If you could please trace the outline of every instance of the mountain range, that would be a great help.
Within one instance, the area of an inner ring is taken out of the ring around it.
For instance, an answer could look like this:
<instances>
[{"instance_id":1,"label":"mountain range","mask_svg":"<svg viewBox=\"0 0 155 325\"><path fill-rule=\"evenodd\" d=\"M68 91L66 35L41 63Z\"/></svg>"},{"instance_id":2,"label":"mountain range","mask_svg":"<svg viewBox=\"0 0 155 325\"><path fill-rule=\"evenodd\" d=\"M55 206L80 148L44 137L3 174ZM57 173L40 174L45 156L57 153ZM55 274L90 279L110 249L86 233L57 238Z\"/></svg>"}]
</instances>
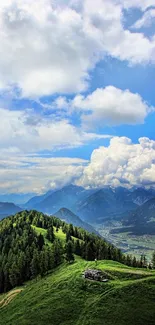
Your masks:
<instances>
[{"instance_id":1,"label":"mountain range","mask_svg":"<svg viewBox=\"0 0 155 325\"><path fill-rule=\"evenodd\" d=\"M75 220L78 221L78 226L81 226L86 229L86 225L104 224L112 220L123 222L123 226L131 226L136 229L141 228L145 233L145 225L147 229L153 227L153 233L155 233L154 225L155 221L155 205L151 203L155 201L155 190L142 188L135 188L131 190L121 187L114 188L110 187L105 187L101 189L85 189L82 187L71 184L58 190L50 190L43 195L31 197L25 204L18 205L0 202L0 216L1 218L25 209L29 210L34 209L49 215L56 215L65 218L67 222L75 224ZM80 223L85 222L85 228L83 224Z\"/></svg>"},{"instance_id":2,"label":"mountain range","mask_svg":"<svg viewBox=\"0 0 155 325\"><path fill-rule=\"evenodd\" d=\"M31 199L23 206L27 209L35 209L39 211L43 212L47 214L53 214L57 211L63 207L68 209L79 216L83 220L92 223L102 223L107 220L112 219L120 220L123 214L128 215L129 212L136 210L140 206L149 200L155 197L155 193L153 190L149 190L141 188L131 190L121 187L116 188L106 187L102 189L96 190L93 189L89 190L82 187L71 184L60 189L56 191L50 192L50 191L45 194L41 196L35 197Z\"/></svg>"},{"instance_id":3,"label":"mountain range","mask_svg":"<svg viewBox=\"0 0 155 325\"><path fill-rule=\"evenodd\" d=\"M153 198L149 200L142 205L138 207L135 211L130 212L123 221L123 225L125 226L129 226L131 227L130 231L131 231L135 234L141 235L145 234L149 234L151 235L155 234L155 198Z\"/></svg>"}]
</instances>

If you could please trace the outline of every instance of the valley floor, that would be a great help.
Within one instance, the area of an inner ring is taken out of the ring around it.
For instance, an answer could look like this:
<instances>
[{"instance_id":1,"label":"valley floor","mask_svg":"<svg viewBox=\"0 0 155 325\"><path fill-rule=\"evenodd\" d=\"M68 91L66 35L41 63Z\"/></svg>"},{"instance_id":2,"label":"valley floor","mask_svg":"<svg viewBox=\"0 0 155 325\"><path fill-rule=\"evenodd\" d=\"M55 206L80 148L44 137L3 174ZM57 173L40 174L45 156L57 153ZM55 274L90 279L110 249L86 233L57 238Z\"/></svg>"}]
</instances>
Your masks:
<instances>
[{"instance_id":1,"label":"valley floor","mask_svg":"<svg viewBox=\"0 0 155 325\"><path fill-rule=\"evenodd\" d=\"M0 296L0 325L46 325L115 325L155 325L155 310L154 306L155 296L155 271L130 268L122 264L111 261L102 261L98 262L97 268L102 270L105 274L105 277L110 279L107 283L85 280L82 276L82 272L86 269L95 267L94 262L87 262L77 257L75 263L71 264L64 263L53 272L44 278L31 281L27 283L21 288L21 292L14 290L9 293Z\"/></svg>"},{"instance_id":2,"label":"valley floor","mask_svg":"<svg viewBox=\"0 0 155 325\"><path fill-rule=\"evenodd\" d=\"M118 222L114 222L110 225L94 225L94 228L107 240L112 243L117 247L118 247L125 253L134 255L139 258L143 254L145 255L149 262L151 260L153 251L155 251L155 235L138 235L140 236L135 235L130 232L130 228L125 232L113 232L111 231L119 229L123 226Z\"/></svg>"}]
</instances>

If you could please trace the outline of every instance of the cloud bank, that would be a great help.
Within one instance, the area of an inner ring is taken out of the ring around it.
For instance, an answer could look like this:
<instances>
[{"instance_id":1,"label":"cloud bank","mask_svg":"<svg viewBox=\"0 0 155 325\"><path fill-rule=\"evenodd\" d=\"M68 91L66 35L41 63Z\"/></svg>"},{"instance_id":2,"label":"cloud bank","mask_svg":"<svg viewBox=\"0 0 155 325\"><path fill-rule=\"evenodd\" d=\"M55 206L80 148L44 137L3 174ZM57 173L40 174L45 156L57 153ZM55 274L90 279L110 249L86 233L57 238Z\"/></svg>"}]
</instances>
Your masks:
<instances>
[{"instance_id":1,"label":"cloud bank","mask_svg":"<svg viewBox=\"0 0 155 325\"><path fill-rule=\"evenodd\" d=\"M115 187L121 186L130 188L134 186L155 187L155 141L145 138L140 138L137 144L132 143L131 139L124 137L115 137L111 139L108 147L102 146L92 152L90 161L78 158L61 157L53 158L49 155L39 156L31 154L24 155L11 151L10 155L4 151L0 158L0 177L1 181L0 188L0 193L6 193L19 192L25 193L29 192L40 193L46 192L49 188L59 188L70 183L74 183L78 185L82 185L86 188L101 188L108 185Z\"/></svg>"}]
</instances>

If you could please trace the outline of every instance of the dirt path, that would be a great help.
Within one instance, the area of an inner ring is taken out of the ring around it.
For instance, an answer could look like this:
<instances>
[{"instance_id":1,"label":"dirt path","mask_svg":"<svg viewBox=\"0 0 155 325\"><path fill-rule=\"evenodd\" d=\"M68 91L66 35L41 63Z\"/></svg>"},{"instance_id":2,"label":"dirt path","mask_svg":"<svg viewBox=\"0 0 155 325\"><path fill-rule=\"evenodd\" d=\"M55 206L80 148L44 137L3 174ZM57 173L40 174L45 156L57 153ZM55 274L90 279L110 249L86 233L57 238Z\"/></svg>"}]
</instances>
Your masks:
<instances>
[{"instance_id":1,"label":"dirt path","mask_svg":"<svg viewBox=\"0 0 155 325\"><path fill-rule=\"evenodd\" d=\"M18 294L24 289L17 289L15 290L14 290L8 293L3 300L0 301L0 308L2 308L8 305L17 295Z\"/></svg>"}]
</instances>

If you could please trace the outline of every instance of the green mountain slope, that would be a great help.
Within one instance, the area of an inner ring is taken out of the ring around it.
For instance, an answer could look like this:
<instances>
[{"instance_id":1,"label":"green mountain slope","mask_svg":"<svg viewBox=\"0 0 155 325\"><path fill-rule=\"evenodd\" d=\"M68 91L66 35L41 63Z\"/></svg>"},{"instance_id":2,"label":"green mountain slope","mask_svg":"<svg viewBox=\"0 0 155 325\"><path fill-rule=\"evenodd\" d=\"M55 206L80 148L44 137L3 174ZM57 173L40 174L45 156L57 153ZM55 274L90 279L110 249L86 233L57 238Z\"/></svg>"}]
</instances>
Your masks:
<instances>
[{"instance_id":1,"label":"green mountain slope","mask_svg":"<svg viewBox=\"0 0 155 325\"><path fill-rule=\"evenodd\" d=\"M133 260L127 258L122 254L120 250L96 235L90 233L81 228L74 227L73 225L69 225L55 217L48 217L39 212L33 210L31 211L24 211L0 221L0 293L6 292L28 280L35 278L39 275L46 275L48 271L53 269L63 263L64 260L70 261L74 261L74 254L82 257L88 260L93 260L96 258L99 260L106 259L118 261L128 265L132 265Z\"/></svg>"},{"instance_id":2,"label":"green mountain slope","mask_svg":"<svg viewBox=\"0 0 155 325\"><path fill-rule=\"evenodd\" d=\"M74 227L54 217L48 217L36 211L24 211L0 221L0 293L0 325L83 325L151 325L155 325L155 312L154 308L155 294L155 271L139 268L126 266L129 265L139 265L139 262L129 257L125 257L119 250L101 238L86 231L80 228ZM96 268L101 270L107 282L101 282L85 279L82 273L89 268ZM73 259L66 259L67 253L72 248ZM93 258L97 257L97 265ZM112 260L122 261L124 264ZM67 261L73 261L72 263L65 262Z\"/></svg>"},{"instance_id":3,"label":"green mountain slope","mask_svg":"<svg viewBox=\"0 0 155 325\"><path fill-rule=\"evenodd\" d=\"M97 267L105 272L106 276L110 278L109 282L104 283L86 280L82 277L82 272L86 269L91 267L94 268L94 262L87 262L79 258L72 264L64 264L60 266L49 275L44 278L31 281L24 285L21 292L16 291L12 291L12 294L8 294L0 296L0 325L31 325L88 325L132 325L155 325L155 311L154 307L155 291L155 271L146 271L130 268L119 263L111 261L99 261Z\"/></svg>"}]
</instances>

